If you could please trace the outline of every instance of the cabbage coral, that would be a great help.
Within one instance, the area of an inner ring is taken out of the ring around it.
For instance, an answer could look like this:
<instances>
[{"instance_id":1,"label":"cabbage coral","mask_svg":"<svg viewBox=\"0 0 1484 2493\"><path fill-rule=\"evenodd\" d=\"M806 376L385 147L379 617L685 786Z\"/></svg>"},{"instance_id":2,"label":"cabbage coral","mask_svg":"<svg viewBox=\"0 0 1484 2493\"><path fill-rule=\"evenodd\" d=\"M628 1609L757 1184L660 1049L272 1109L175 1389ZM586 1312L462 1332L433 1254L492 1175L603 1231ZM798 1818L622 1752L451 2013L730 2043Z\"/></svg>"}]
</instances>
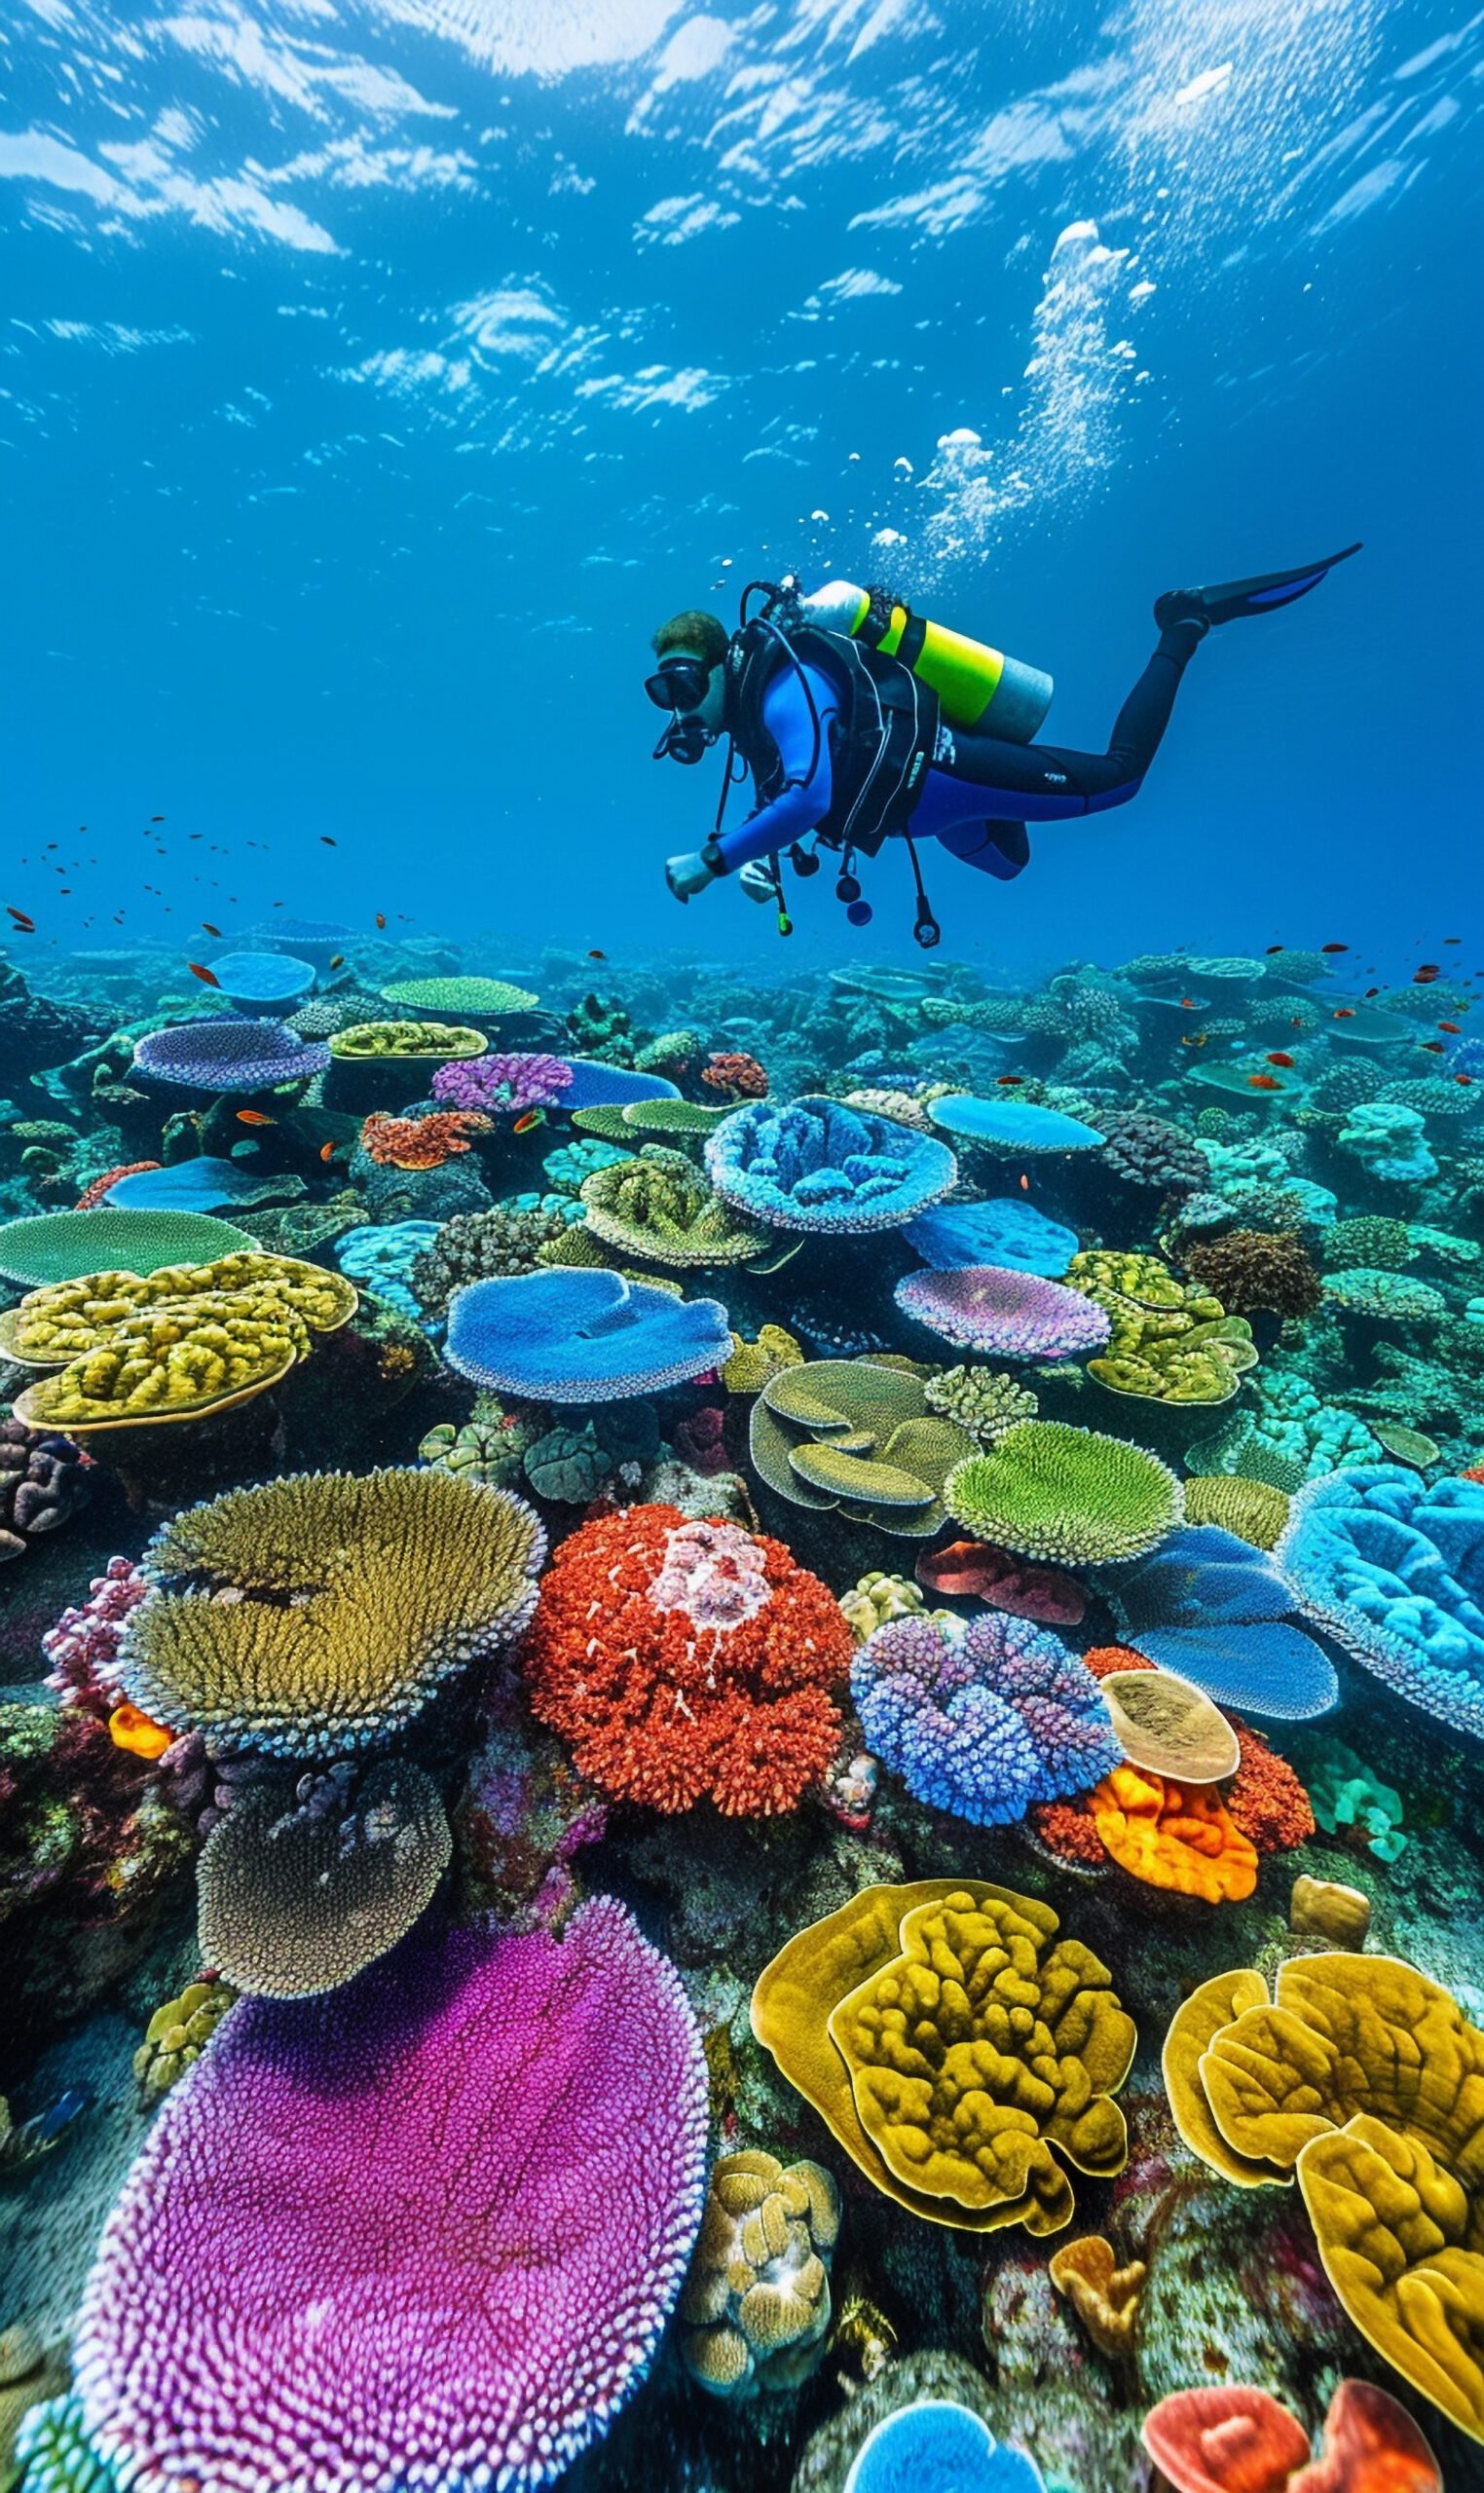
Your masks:
<instances>
[{"instance_id":1,"label":"cabbage coral","mask_svg":"<svg viewBox=\"0 0 1484 2493\"><path fill-rule=\"evenodd\" d=\"M178 1728L199 1726L214 1748L243 1745L293 1758L333 1757L382 1743L475 1656L496 1653L517 1634L532 1611L545 1538L533 1511L518 1498L439 1467L290 1476L230 1493L183 1512L154 1537L142 1562L154 1590L130 1619L118 1674L128 1693L154 1719Z\"/></svg>"}]
</instances>

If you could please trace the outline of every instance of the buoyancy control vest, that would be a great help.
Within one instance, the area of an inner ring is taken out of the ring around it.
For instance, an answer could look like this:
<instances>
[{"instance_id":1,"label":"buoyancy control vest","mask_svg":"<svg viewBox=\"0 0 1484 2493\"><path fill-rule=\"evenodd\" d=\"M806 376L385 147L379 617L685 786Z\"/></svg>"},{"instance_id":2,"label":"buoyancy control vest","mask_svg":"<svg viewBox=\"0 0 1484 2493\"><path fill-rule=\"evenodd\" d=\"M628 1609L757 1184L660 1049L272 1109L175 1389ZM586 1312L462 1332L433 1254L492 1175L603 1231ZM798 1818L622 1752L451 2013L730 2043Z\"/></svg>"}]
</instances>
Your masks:
<instances>
[{"instance_id":1,"label":"buoyancy control vest","mask_svg":"<svg viewBox=\"0 0 1484 2493\"><path fill-rule=\"evenodd\" d=\"M786 785L783 763L762 717L765 692L781 666L813 664L843 688L839 709L829 729L832 792L829 811L816 830L824 845L874 856L887 837L907 828L937 744L941 709L936 691L909 664L853 637L791 618L785 633L764 614L742 624L728 646L726 720L736 749L752 776L758 803L766 804Z\"/></svg>"}]
</instances>

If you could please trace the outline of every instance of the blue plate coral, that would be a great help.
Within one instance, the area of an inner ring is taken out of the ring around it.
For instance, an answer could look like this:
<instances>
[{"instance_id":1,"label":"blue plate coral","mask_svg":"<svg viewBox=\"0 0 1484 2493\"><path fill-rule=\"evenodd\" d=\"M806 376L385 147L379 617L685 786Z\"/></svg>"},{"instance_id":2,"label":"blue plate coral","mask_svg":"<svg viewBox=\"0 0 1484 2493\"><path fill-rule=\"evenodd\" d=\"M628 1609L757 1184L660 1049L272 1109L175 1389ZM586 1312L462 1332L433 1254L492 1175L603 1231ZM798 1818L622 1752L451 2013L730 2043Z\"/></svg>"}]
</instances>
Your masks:
<instances>
[{"instance_id":1,"label":"blue plate coral","mask_svg":"<svg viewBox=\"0 0 1484 2493\"><path fill-rule=\"evenodd\" d=\"M481 1282L457 1291L450 1302L446 1355L452 1368L479 1385L551 1403L587 1402L652 1394L723 1366L732 1343L724 1307L713 1299L683 1300L662 1289L600 1269L553 1270Z\"/></svg>"},{"instance_id":2,"label":"blue plate coral","mask_svg":"<svg viewBox=\"0 0 1484 2493\"><path fill-rule=\"evenodd\" d=\"M769 1100L752 1101L730 1115L706 1142L706 1167L716 1191L738 1209L775 1227L835 1235L861 1234L904 1225L951 1190L958 1174L953 1155L945 1145L885 1118L848 1108L829 1098L805 1097L782 1105Z\"/></svg>"},{"instance_id":3,"label":"blue plate coral","mask_svg":"<svg viewBox=\"0 0 1484 2493\"><path fill-rule=\"evenodd\" d=\"M1335 1473L1313 1482L1296 1496L1274 1558L1297 1606L1353 1656L1399 1694L1453 1730L1484 1738L1484 1482L1463 1478L1426 1482L1414 1470L1383 1464Z\"/></svg>"}]
</instances>

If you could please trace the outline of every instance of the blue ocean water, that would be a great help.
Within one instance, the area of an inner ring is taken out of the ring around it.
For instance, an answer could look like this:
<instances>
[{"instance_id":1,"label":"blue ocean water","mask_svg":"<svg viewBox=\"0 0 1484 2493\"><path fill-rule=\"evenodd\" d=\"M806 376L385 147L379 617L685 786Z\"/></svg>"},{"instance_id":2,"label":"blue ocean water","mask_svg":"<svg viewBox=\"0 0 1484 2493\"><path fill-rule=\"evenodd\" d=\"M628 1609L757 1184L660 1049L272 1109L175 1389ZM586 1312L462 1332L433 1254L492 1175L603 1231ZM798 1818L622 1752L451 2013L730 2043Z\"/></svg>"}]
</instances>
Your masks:
<instances>
[{"instance_id":1,"label":"blue ocean water","mask_svg":"<svg viewBox=\"0 0 1484 2493\"><path fill-rule=\"evenodd\" d=\"M1134 0L1119 7L847 0L687 11L684 0L18 0L1 26L6 751L6 898L37 918L40 949L212 918L231 931L280 899L302 914L460 926L761 960L777 949L771 919L725 889L679 914L660 865L709 829L716 778L649 762L654 722L639 690L655 621L778 570L897 580L922 608L1055 672L1054 736L1097 747L1149 645L1153 594L1367 541L1364 556L1305 606L1204 651L1137 808L1037 837L1033 871L1006 889L942 861L933 887L951 949L980 964L1345 938L1385 968L1465 927L1474 769L1471 608L1478 570L1476 151L1469 140L1484 25L1455 0ZM821 880L800 903L798 953L898 956L910 925L906 860L893 850L877 871L875 926L849 936Z\"/></svg>"}]
</instances>

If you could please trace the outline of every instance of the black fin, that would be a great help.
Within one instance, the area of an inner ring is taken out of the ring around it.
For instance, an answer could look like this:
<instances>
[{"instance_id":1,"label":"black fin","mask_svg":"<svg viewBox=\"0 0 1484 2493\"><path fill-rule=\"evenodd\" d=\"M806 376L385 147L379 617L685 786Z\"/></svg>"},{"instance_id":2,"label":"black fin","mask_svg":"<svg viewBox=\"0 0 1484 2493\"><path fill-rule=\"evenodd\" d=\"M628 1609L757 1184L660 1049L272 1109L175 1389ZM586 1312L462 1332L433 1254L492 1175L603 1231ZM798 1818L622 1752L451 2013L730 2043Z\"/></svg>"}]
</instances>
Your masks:
<instances>
[{"instance_id":1,"label":"black fin","mask_svg":"<svg viewBox=\"0 0 1484 2493\"><path fill-rule=\"evenodd\" d=\"M1359 540L1317 562L1233 581L1194 589L1169 591L1156 602L1155 615L1162 628L1183 621L1200 620L1211 625L1262 614L1297 600L1318 585L1332 568L1360 550Z\"/></svg>"}]
</instances>

